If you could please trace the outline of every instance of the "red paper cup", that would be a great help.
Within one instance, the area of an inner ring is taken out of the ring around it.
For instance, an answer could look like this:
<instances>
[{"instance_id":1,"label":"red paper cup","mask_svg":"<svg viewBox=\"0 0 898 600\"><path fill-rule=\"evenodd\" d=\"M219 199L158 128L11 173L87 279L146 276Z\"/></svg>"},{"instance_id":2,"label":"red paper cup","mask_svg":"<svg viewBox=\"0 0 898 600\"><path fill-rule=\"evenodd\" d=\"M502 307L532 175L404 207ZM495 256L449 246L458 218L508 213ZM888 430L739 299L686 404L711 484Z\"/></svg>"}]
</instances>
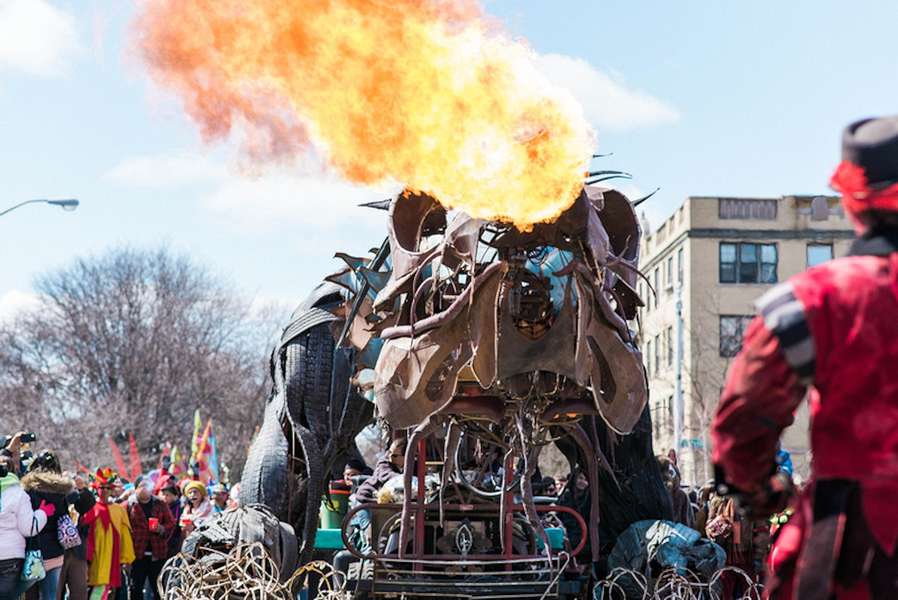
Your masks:
<instances>
[{"instance_id":1,"label":"red paper cup","mask_svg":"<svg viewBox=\"0 0 898 600\"><path fill-rule=\"evenodd\" d=\"M150 517L148 520L148 524L149 530L150 532L154 532L158 531L159 527L159 520L156 518Z\"/></svg>"}]
</instances>

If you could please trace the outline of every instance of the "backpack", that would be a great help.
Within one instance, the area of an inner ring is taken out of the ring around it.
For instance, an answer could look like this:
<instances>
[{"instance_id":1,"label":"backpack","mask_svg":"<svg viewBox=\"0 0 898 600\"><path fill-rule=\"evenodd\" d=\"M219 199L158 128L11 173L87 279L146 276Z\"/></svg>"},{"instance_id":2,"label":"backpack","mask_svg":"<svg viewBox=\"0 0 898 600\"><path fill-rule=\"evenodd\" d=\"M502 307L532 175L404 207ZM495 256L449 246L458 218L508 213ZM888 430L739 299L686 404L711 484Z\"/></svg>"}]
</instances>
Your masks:
<instances>
[{"instance_id":1,"label":"backpack","mask_svg":"<svg viewBox=\"0 0 898 600\"><path fill-rule=\"evenodd\" d=\"M76 525L69 514L64 514L58 519L57 532L57 538L60 545L66 550L72 549L81 545L82 541Z\"/></svg>"}]
</instances>

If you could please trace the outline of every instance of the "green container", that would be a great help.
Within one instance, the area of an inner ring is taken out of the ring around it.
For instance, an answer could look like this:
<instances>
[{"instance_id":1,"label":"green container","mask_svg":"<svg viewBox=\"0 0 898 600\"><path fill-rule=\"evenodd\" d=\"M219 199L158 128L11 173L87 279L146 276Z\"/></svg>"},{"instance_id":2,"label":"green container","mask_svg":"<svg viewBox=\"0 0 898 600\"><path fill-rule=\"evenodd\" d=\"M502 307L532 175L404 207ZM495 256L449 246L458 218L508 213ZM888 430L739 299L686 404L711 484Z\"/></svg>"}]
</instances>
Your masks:
<instances>
[{"instance_id":1,"label":"green container","mask_svg":"<svg viewBox=\"0 0 898 600\"><path fill-rule=\"evenodd\" d=\"M564 549L564 531L562 528L552 527L547 527L545 529L552 551L560 551ZM544 545L542 538L538 536L537 539L537 544L538 550L543 551Z\"/></svg>"},{"instance_id":2,"label":"green container","mask_svg":"<svg viewBox=\"0 0 898 600\"><path fill-rule=\"evenodd\" d=\"M319 514L321 523L321 528L326 529L340 529L342 526L342 521L348 510L348 506L350 494L350 490L331 487L328 492L327 498L322 501Z\"/></svg>"},{"instance_id":3,"label":"green container","mask_svg":"<svg viewBox=\"0 0 898 600\"><path fill-rule=\"evenodd\" d=\"M342 533L340 529L318 529L316 533L314 548L320 550L340 550L344 549L344 546L342 538Z\"/></svg>"}]
</instances>

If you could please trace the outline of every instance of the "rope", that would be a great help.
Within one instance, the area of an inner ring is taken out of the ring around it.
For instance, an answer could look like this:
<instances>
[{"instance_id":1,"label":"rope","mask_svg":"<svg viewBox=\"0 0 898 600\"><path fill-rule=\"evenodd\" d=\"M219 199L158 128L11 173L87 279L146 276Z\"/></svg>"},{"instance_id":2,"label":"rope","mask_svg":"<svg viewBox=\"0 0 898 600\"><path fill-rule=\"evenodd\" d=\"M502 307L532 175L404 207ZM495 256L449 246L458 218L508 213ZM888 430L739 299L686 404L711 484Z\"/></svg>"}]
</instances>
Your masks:
<instances>
[{"instance_id":1,"label":"rope","mask_svg":"<svg viewBox=\"0 0 898 600\"><path fill-rule=\"evenodd\" d=\"M752 579L745 571L733 566L727 566L717 571L704 583L698 575L688 569L681 573L672 568L661 572L654 581L648 579L645 574L624 568L616 568L604 579L596 582L593 593L594 600L682 600L723 600L722 577L726 572L745 581L745 591L732 600L762 600L763 586Z\"/></svg>"},{"instance_id":2,"label":"rope","mask_svg":"<svg viewBox=\"0 0 898 600\"><path fill-rule=\"evenodd\" d=\"M240 598L251 600L294 600L298 589L309 586L308 576L314 574L320 577L317 588L317 597L327 600L347 600L352 595L344 591L337 581L337 572L325 561L312 561L297 569L286 582L281 583L279 570L261 543L237 545L228 553L206 548L201 558L180 554L166 563L159 577L158 582L164 600L222 600Z\"/></svg>"}]
</instances>

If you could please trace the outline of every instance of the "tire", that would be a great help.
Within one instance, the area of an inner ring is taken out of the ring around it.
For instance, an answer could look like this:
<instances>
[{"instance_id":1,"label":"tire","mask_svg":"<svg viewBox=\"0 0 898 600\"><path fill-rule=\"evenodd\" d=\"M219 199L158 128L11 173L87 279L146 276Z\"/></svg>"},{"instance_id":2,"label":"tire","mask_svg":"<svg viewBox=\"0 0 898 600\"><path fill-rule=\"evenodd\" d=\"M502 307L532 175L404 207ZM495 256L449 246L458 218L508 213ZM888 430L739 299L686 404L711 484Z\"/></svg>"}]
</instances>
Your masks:
<instances>
[{"instance_id":1,"label":"tire","mask_svg":"<svg viewBox=\"0 0 898 600\"><path fill-rule=\"evenodd\" d=\"M325 476L340 476L344 462L350 457L360 457L354 438L373 419L373 405L354 389L349 392L349 402L341 425L340 420L343 409L343 402L352 373L353 365L345 355L339 354L335 363L335 342L330 323L325 323L314 326L285 345L283 364L287 410L292 424L305 427L313 433L318 447L323 453ZM331 415L331 383L336 377L336 383L333 415ZM331 453L324 452L330 442Z\"/></svg>"},{"instance_id":2,"label":"tire","mask_svg":"<svg viewBox=\"0 0 898 600\"><path fill-rule=\"evenodd\" d=\"M285 492L288 488L288 474L289 466L288 443L281 425L283 413L283 398L276 395L269 401L261 428L251 445L244 468L241 483L240 498L241 505L262 504L268 507L280 520L288 519L289 497Z\"/></svg>"},{"instance_id":3,"label":"tire","mask_svg":"<svg viewBox=\"0 0 898 600\"><path fill-rule=\"evenodd\" d=\"M292 424L306 427L314 434L320 447L324 447L330 435L329 406L335 342L329 324L320 324L302 334L285 346L284 369L285 393L287 410Z\"/></svg>"},{"instance_id":4,"label":"tire","mask_svg":"<svg viewBox=\"0 0 898 600\"><path fill-rule=\"evenodd\" d=\"M371 419L373 408L355 389L350 391L348 405L343 416L343 399L346 395L352 373L351 357L344 354L335 355L335 342L330 321L312 326L286 343L276 364L283 369L282 374L285 416L283 428L288 460L284 470L288 475L281 492L291 490L284 502L285 520L294 526L301 545L301 561L308 559L312 550L317 526L318 507L328 479L338 469L342 473L343 463L339 462L347 453L358 452L353 439ZM331 411L332 381L336 383L333 415Z\"/></svg>"}]
</instances>

